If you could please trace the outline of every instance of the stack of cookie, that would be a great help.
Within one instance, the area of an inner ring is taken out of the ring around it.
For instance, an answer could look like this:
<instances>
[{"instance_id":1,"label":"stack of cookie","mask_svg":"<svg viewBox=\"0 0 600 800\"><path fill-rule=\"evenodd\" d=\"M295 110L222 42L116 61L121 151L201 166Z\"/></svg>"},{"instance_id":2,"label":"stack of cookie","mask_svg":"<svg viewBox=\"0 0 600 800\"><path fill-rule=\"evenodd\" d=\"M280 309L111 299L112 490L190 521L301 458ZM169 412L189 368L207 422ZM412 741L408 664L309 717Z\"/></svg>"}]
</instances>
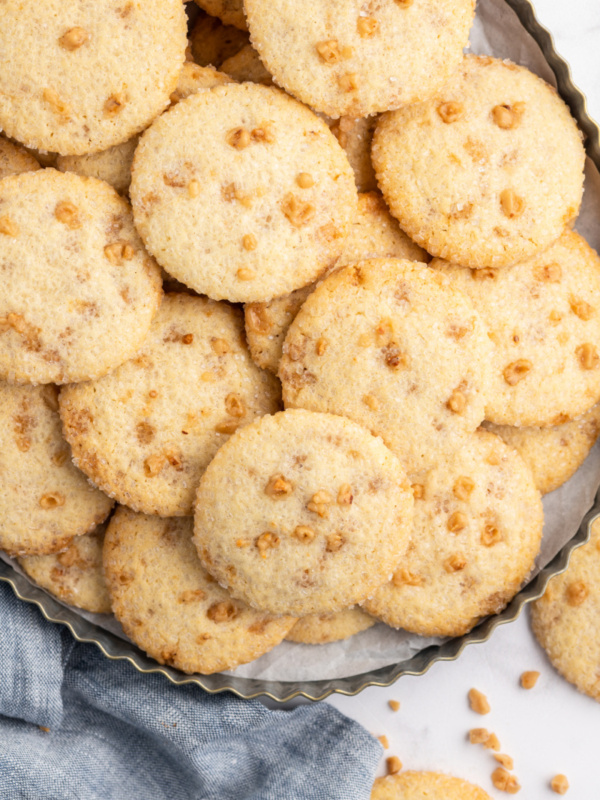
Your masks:
<instances>
[{"instance_id":1,"label":"stack of cookie","mask_svg":"<svg viewBox=\"0 0 600 800\"><path fill-rule=\"evenodd\" d=\"M388 0L382 3L313 2L308 9L279 0L203 1L188 47L182 0L105 0L84 8L47 0L30 12L7 0L0 35L0 126L13 141L0 139L0 374L5 413L0 464L5 510L0 526L0 544L40 584L74 606L114 613L131 639L157 660L188 672L216 672L256 658L283 640L320 643L348 636L380 620L418 634L457 636L507 604L533 568L544 524L540 494L563 483L584 459L599 430L600 261L571 226L581 204L584 152L576 125L555 92L524 68L490 58L463 57L474 12L473 0Z\"/></svg>"}]
</instances>

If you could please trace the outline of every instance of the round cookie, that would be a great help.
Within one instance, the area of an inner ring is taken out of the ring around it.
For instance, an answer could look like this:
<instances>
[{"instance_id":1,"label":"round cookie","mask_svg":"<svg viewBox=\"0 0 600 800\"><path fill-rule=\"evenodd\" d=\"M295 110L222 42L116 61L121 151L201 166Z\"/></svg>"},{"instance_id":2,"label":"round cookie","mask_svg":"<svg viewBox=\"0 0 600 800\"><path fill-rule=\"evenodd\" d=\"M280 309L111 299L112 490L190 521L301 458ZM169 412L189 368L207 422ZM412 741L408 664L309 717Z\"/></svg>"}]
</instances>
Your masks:
<instances>
[{"instance_id":1,"label":"round cookie","mask_svg":"<svg viewBox=\"0 0 600 800\"><path fill-rule=\"evenodd\" d=\"M401 109L381 117L373 139L372 157L380 189L405 232L431 254L474 268L507 266L530 257L544 249L560 236L566 224L576 218L582 198L585 154L581 136L568 109L555 90L525 68L506 61L486 57L466 56L458 73L434 99Z\"/></svg>"},{"instance_id":2,"label":"round cookie","mask_svg":"<svg viewBox=\"0 0 600 800\"><path fill-rule=\"evenodd\" d=\"M410 0L358 3L354 0L339 0L333 6L330 0L320 0L299 4L289 0L245 0L245 9L252 43L278 84L313 108L332 117L346 116L361 117L424 100L445 84L459 66L474 16L474 0L421 0L414 4Z\"/></svg>"},{"instance_id":3,"label":"round cookie","mask_svg":"<svg viewBox=\"0 0 600 800\"><path fill-rule=\"evenodd\" d=\"M326 644L348 638L371 627L376 623L375 619L355 606L338 612L307 616L298 620L286 637L287 641L306 644Z\"/></svg>"},{"instance_id":4,"label":"round cookie","mask_svg":"<svg viewBox=\"0 0 600 800\"><path fill-rule=\"evenodd\" d=\"M331 129L346 153L350 164L354 172L356 185L359 192L371 192L378 189L371 158L371 146L373 134L378 120L377 116L361 118L342 117L331 125Z\"/></svg>"},{"instance_id":5,"label":"round cookie","mask_svg":"<svg viewBox=\"0 0 600 800\"><path fill-rule=\"evenodd\" d=\"M251 360L243 340L243 322L241 312L227 305L185 294L166 295L141 349L133 358L100 380L66 387L61 395L60 408L66 437L72 446L75 461L94 483L122 503L142 512L167 516L191 515L195 493L201 474L221 445L238 426L279 408L279 385L274 377L258 369Z\"/></svg>"},{"instance_id":6,"label":"round cookie","mask_svg":"<svg viewBox=\"0 0 600 800\"><path fill-rule=\"evenodd\" d=\"M0 184L0 265L3 276L3 288L0 300L0 378L14 382L51 383L61 384L97 378L132 356L141 345L162 297L160 271L145 250L134 227L130 206L109 185L95 179L46 169L3 178Z\"/></svg>"},{"instance_id":7,"label":"round cookie","mask_svg":"<svg viewBox=\"0 0 600 800\"><path fill-rule=\"evenodd\" d=\"M485 417L496 424L522 426L559 425L579 415L594 405L600 397L600 259L579 234L567 229L556 243L532 259L502 270L488 269L475 271L436 260L430 264L444 274L454 287L468 295L488 328L492 344L490 388Z\"/></svg>"},{"instance_id":8,"label":"round cookie","mask_svg":"<svg viewBox=\"0 0 600 800\"><path fill-rule=\"evenodd\" d=\"M217 454L202 477L196 500L194 538L203 565L236 597L272 613L298 616L337 611L366 598L390 575L407 547L412 515L413 496L399 461L378 438L345 418L294 409L264 417L236 432Z\"/></svg>"},{"instance_id":9,"label":"round cookie","mask_svg":"<svg viewBox=\"0 0 600 800\"><path fill-rule=\"evenodd\" d=\"M367 611L393 627L428 636L459 636L467 632L484 616L500 612L515 594L532 569L540 546L543 522L542 504L530 471L519 455L495 435L479 429L463 448L440 459L437 466L414 479L415 506L411 543L405 556L400 560L391 582L379 588L364 605Z\"/></svg>"},{"instance_id":10,"label":"round cookie","mask_svg":"<svg viewBox=\"0 0 600 800\"><path fill-rule=\"evenodd\" d=\"M249 34L229 25L223 25L220 20L207 14L202 13L190 32L190 43L193 59L199 66L212 66L219 69L225 60L233 56L242 48L249 43Z\"/></svg>"},{"instance_id":11,"label":"round cookie","mask_svg":"<svg viewBox=\"0 0 600 800\"><path fill-rule=\"evenodd\" d=\"M170 274L201 294L237 302L265 301L306 285L337 260L356 211L357 197L352 172L344 152L324 122L301 104L274 88L247 83L223 86L191 96L158 119L141 138L134 160L131 194L137 228L150 251Z\"/></svg>"},{"instance_id":12,"label":"round cookie","mask_svg":"<svg viewBox=\"0 0 600 800\"><path fill-rule=\"evenodd\" d=\"M466 781L442 773L407 771L375 779L371 795L371 800L492 800L490 796L482 789Z\"/></svg>"},{"instance_id":13,"label":"round cookie","mask_svg":"<svg viewBox=\"0 0 600 800\"><path fill-rule=\"evenodd\" d=\"M111 613L110 599L104 578L102 563L102 552L106 525L99 525L92 532L73 538L66 550L59 554L40 556L29 556L20 558L19 563L28 576L44 589L65 603L93 613Z\"/></svg>"},{"instance_id":14,"label":"round cookie","mask_svg":"<svg viewBox=\"0 0 600 800\"><path fill-rule=\"evenodd\" d=\"M586 458L597 439L600 432L600 402L576 419L557 426L544 428L503 426L487 422L482 423L485 428L499 436L510 446L517 450L532 472L536 488L543 494L552 492L571 478Z\"/></svg>"},{"instance_id":15,"label":"round cookie","mask_svg":"<svg viewBox=\"0 0 600 800\"><path fill-rule=\"evenodd\" d=\"M336 263L335 268L357 261L373 257L402 258L423 262L429 260L428 255L410 240L399 227L397 222L390 214L381 196L375 192L358 194L358 211L340 257ZM246 304L245 309L246 335L253 360L260 366L276 373L281 359L283 344L288 329L302 305L315 288L313 283L286 296L263 303Z\"/></svg>"},{"instance_id":16,"label":"round cookie","mask_svg":"<svg viewBox=\"0 0 600 800\"><path fill-rule=\"evenodd\" d=\"M409 474L433 466L441 456L459 448L484 419L490 344L485 328L467 297L455 289L445 278L423 264L397 259L375 259L343 268L329 275L305 302L288 331L279 368L285 405L344 415L377 433L400 459Z\"/></svg>"},{"instance_id":17,"label":"round cookie","mask_svg":"<svg viewBox=\"0 0 600 800\"><path fill-rule=\"evenodd\" d=\"M98 152L125 141L145 128L167 105L183 63L186 45L186 17L182 0L147 0L142 4L120 0L106 0L74 6L59 0L41 0L34 5L25 5L18 0L6 0L2 7L2 27L0 31L0 127L7 135L35 148L70 155Z\"/></svg>"},{"instance_id":18,"label":"round cookie","mask_svg":"<svg viewBox=\"0 0 600 800\"><path fill-rule=\"evenodd\" d=\"M279 644L296 620L288 617L272 617L231 598L202 567L192 542L192 519L166 519L138 514L120 507L110 521L104 544L104 568L114 613L128 636L150 656L162 664L168 664L187 673L211 674L255 659Z\"/></svg>"},{"instance_id":19,"label":"round cookie","mask_svg":"<svg viewBox=\"0 0 600 800\"><path fill-rule=\"evenodd\" d=\"M40 169L40 165L36 159L24 148L11 142L4 137L0 135L0 179L11 175Z\"/></svg>"},{"instance_id":20,"label":"round cookie","mask_svg":"<svg viewBox=\"0 0 600 800\"><path fill-rule=\"evenodd\" d=\"M566 680L575 685L580 691L600 702L600 675L598 669L600 661L600 523L596 519L593 524L589 541L574 551L566 571L550 579L545 594L531 605L531 620L533 632L554 666Z\"/></svg>"},{"instance_id":21,"label":"round cookie","mask_svg":"<svg viewBox=\"0 0 600 800\"><path fill-rule=\"evenodd\" d=\"M243 31L247 30L246 22L243 5L243 0L196 0L197 5L209 14L220 19L226 25L232 25Z\"/></svg>"},{"instance_id":22,"label":"round cookie","mask_svg":"<svg viewBox=\"0 0 600 800\"><path fill-rule=\"evenodd\" d=\"M70 448L63 439L58 409L57 389L52 386L13 386L0 381L0 548L12 555L44 555L58 552L66 547L73 537L87 533L107 517L113 504L111 500L89 484L85 476L72 464Z\"/></svg>"},{"instance_id":23,"label":"round cookie","mask_svg":"<svg viewBox=\"0 0 600 800\"><path fill-rule=\"evenodd\" d=\"M273 85L273 79L262 63L256 51L249 43L238 52L223 62L220 69L236 81L243 82L249 81L267 86Z\"/></svg>"},{"instance_id":24,"label":"round cookie","mask_svg":"<svg viewBox=\"0 0 600 800\"><path fill-rule=\"evenodd\" d=\"M170 96L171 105L174 105L184 99L200 90L207 90L219 85L229 84L234 82L230 76L217 70L213 67L203 67L188 61L184 65L180 73L175 91Z\"/></svg>"}]
</instances>

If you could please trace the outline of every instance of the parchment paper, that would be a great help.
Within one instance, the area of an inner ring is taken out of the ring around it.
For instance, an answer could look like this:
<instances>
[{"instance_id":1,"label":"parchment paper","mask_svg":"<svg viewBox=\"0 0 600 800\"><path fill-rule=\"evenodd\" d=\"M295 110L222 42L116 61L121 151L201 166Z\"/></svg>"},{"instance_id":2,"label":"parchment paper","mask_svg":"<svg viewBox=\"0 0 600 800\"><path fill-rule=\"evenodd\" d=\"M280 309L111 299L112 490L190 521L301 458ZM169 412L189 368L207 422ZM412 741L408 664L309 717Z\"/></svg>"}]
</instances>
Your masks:
<instances>
[{"instance_id":1,"label":"parchment paper","mask_svg":"<svg viewBox=\"0 0 600 800\"><path fill-rule=\"evenodd\" d=\"M343 642L317 646L283 643L256 661L238 668L231 674L259 679L295 681L338 678L362 673L410 658L420 650L442 639L428 639L392 629L382 624L377 625ZM476 18L470 39L470 51L505 58L526 66L550 83L556 85L554 75L537 44L523 28L515 14L503 0L479 0ZM600 480L600 441L593 449L583 465L568 483L544 498L545 524L541 552L537 559L536 572L548 563L576 532L584 515L592 505ZM600 250L600 174L588 158L583 205L576 228L596 250ZM84 618L126 639L119 624L111 617L80 612ZM1 557L23 574L15 561L0 553Z\"/></svg>"}]
</instances>

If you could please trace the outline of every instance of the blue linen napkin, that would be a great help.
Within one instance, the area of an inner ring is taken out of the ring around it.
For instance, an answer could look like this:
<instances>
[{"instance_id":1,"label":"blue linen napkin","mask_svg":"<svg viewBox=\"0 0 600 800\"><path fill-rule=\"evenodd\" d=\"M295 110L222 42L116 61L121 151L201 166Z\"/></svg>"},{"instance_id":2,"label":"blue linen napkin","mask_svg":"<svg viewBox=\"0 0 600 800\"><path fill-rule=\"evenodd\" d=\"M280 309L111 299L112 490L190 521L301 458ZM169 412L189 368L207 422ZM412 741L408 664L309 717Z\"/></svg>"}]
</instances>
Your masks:
<instances>
[{"instance_id":1,"label":"blue linen napkin","mask_svg":"<svg viewBox=\"0 0 600 800\"><path fill-rule=\"evenodd\" d=\"M243 701L230 694L211 696L194 686L172 686L160 675L140 675L128 662L107 660L95 646L76 643L65 627L47 622L36 607L18 600L8 585L0 582L0 797L4 800L186 800L368 800L382 746L362 727L324 703L302 706L292 711L270 711L257 701Z\"/></svg>"}]
</instances>

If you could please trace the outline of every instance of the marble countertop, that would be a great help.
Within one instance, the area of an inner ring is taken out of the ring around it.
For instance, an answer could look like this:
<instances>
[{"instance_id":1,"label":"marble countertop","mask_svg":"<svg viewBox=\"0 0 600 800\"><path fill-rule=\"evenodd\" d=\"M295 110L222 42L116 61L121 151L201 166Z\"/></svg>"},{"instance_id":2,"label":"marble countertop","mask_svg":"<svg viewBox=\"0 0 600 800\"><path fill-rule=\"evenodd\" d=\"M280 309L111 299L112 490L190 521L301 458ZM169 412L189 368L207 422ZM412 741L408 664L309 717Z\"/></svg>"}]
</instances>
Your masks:
<instances>
[{"instance_id":1,"label":"marble countertop","mask_svg":"<svg viewBox=\"0 0 600 800\"><path fill-rule=\"evenodd\" d=\"M456 662L437 662L424 677L402 677L390 688L370 688L355 697L334 696L328 701L342 712L356 719L376 735L387 735L390 746L385 755L398 755L405 768L437 770L454 774L478 784L496 800L509 796L492 788L490 775L497 766L491 751L468 743L467 734L472 727L484 727L498 736L502 752L514 757L514 771L522 787L519 797L535 800L557 797L548 784L555 774L564 772L570 783L568 800L595 800L600 797L600 770L596 764L600 723L600 704L579 693L556 673L530 632L529 615L526 610L516 622L498 627L487 643L468 646ZM589 115L600 124L600 0L534 0L533 4L540 22L552 33L557 51L569 62L574 82L587 97ZM474 686L487 695L492 712L481 717L468 708L467 693ZM519 677L525 670L537 670L542 674L535 688L528 691L520 688ZM401 702L400 710L396 714L387 706L390 698ZM385 772L383 758L380 774Z\"/></svg>"}]
</instances>

